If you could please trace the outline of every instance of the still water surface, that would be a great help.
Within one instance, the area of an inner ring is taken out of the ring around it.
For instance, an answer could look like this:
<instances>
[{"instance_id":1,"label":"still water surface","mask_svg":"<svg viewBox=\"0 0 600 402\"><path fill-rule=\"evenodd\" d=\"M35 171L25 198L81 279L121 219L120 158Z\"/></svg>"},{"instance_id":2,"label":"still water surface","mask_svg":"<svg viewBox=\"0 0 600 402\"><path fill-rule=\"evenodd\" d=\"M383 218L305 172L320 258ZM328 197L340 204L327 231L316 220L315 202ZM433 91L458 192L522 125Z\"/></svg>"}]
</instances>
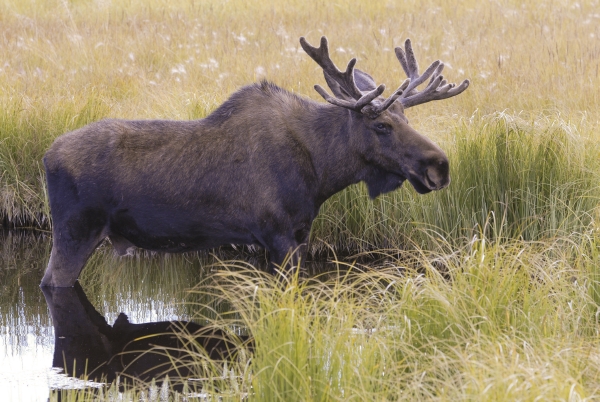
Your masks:
<instances>
[{"instance_id":1,"label":"still water surface","mask_svg":"<svg viewBox=\"0 0 600 402\"><path fill-rule=\"evenodd\" d=\"M113 337L116 328L127 328L130 333L143 327L129 324L155 323L146 325L144 329L161 327L165 321L184 320L203 321L197 317L208 317L211 313L208 307L205 315L198 313L198 305L210 306L210 301L193 299L198 296L187 291L210 271L211 258L207 257L141 255L130 257L117 257L108 246L96 252L84 270L80 279L81 289L62 292L42 292L39 286L51 247L50 235L21 232L0 232L0 395L3 401L46 401L51 389L64 389L95 385L66 376L60 366L60 359L84 348L103 351L97 359L106 359L106 339ZM69 342L69 346L63 346L74 335L79 342ZM117 320L126 326L116 324Z\"/></svg>"}]
</instances>

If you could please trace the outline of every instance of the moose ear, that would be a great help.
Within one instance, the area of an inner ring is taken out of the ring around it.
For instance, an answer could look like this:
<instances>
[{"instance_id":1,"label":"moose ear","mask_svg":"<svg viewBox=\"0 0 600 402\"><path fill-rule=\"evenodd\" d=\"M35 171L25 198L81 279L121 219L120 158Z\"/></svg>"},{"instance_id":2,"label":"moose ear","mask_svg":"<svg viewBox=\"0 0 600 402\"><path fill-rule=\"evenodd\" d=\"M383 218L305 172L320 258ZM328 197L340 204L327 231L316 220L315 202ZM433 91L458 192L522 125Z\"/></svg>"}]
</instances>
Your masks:
<instances>
[{"instance_id":1,"label":"moose ear","mask_svg":"<svg viewBox=\"0 0 600 402\"><path fill-rule=\"evenodd\" d=\"M376 89L377 85L372 76L358 69L354 69L354 78L356 85L360 91L364 92L368 92Z\"/></svg>"}]
</instances>

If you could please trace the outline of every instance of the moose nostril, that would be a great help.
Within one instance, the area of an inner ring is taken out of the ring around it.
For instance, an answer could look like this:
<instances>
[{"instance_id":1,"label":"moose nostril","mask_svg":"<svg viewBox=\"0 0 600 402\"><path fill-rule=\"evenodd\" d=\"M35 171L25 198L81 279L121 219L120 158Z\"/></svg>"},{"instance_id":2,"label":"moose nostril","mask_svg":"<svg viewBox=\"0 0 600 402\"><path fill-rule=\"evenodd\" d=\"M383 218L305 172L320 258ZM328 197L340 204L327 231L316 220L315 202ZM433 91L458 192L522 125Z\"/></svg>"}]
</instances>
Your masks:
<instances>
[{"instance_id":1,"label":"moose nostril","mask_svg":"<svg viewBox=\"0 0 600 402\"><path fill-rule=\"evenodd\" d=\"M436 173L433 171L434 170L430 168L426 170L426 172L425 177L427 186L431 189L436 189L438 186L437 182L438 178Z\"/></svg>"},{"instance_id":2,"label":"moose nostril","mask_svg":"<svg viewBox=\"0 0 600 402\"><path fill-rule=\"evenodd\" d=\"M447 168L449 164L441 162L438 166L431 167L426 170L425 175L425 183L429 188L433 190L437 190L442 189L448 186L450 179Z\"/></svg>"}]
</instances>

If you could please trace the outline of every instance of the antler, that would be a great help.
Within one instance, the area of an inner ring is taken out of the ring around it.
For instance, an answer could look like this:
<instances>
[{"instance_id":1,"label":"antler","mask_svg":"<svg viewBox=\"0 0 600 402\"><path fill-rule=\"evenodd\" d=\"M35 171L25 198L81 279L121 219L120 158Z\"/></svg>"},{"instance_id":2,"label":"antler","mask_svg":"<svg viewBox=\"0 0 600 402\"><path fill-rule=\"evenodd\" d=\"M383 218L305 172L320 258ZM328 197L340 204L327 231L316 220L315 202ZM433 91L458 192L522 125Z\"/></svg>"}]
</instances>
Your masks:
<instances>
[{"instance_id":1,"label":"antler","mask_svg":"<svg viewBox=\"0 0 600 402\"><path fill-rule=\"evenodd\" d=\"M396 55L406 74L410 78L410 83L404 91L400 98L401 104L406 108L431 101L443 99L458 95L464 91L469 85L470 81L465 79L458 87L453 83L448 83L441 74L445 65L438 60L431 64L422 75L419 75L418 69L418 64L414 55L410 39L407 39L405 43L406 52L400 47L395 48ZM430 81L426 88L420 92L415 89L431 76Z\"/></svg>"},{"instance_id":2,"label":"antler","mask_svg":"<svg viewBox=\"0 0 600 402\"><path fill-rule=\"evenodd\" d=\"M382 94L385 89L385 85L381 85L372 91L365 93L361 92L354 82L354 67L356 63L356 58L352 58L348 64L345 72L340 71L329 57L327 37L322 36L319 48L315 48L308 43L304 37L300 37L300 43L305 52L323 69L326 80L330 88L337 97L330 96L319 84L314 86L315 90L328 102L348 109L374 117L380 114L390 106L401 95L408 84L408 80L386 100L378 106L370 103Z\"/></svg>"}]
</instances>

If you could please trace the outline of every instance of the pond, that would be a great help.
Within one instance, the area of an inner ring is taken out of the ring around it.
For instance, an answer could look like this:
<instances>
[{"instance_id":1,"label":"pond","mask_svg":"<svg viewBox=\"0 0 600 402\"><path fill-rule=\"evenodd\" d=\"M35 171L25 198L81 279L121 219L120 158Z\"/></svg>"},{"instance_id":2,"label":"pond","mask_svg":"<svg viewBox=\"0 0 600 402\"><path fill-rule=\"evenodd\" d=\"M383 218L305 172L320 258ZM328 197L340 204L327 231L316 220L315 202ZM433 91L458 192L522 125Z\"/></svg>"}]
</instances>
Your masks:
<instances>
[{"instance_id":1,"label":"pond","mask_svg":"<svg viewBox=\"0 0 600 402\"><path fill-rule=\"evenodd\" d=\"M99 386L100 378L111 380L115 375L127 369L133 375L142 373L145 381L155 373L139 365L145 364L157 367L164 362L155 356L144 361L138 354L129 355L128 360L114 357L127 348L137 350L151 336L153 344L164 342L164 347L177 348L182 338L167 336L162 339L157 335L183 329L186 334L196 333L210 322L211 317L227 307L203 298L201 294L189 292L190 288L204 279L215 260L209 254L177 255L159 255L143 253L127 257L117 257L109 246L102 246L89 261L80 278L81 286L65 289L40 289L39 285L51 248L51 237L45 233L14 232L0 232L0 393L4 400L35 401L47 400L51 389L68 389ZM210 357L225 357L230 349L227 339L221 333L203 331L201 344ZM244 341L248 338L243 328L233 328L238 340ZM66 374L85 377L90 381L70 377Z\"/></svg>"}]
</instances>

